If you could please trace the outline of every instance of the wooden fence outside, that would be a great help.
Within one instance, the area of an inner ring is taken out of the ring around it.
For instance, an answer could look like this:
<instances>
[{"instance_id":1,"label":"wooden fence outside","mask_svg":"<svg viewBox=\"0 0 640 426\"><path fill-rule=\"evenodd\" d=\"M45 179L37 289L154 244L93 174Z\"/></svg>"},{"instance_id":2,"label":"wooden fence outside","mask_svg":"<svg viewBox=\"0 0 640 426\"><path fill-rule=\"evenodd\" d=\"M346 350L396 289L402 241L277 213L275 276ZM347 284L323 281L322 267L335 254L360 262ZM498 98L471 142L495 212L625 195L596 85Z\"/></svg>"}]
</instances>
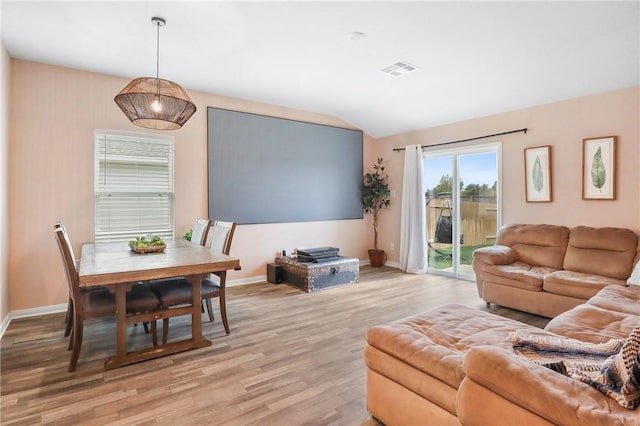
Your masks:
<instances>
[{"instance_id":1,"label":"wooden fence outside","mask_svg":"<svg viewBox=\"0 0 640 426\"><path fill-rule=\"evenodd\" d=\"M464 236L464 245L485 245L494 243L497 230L497 205L495 199L491 200L492 197L483 197L482 201L477 201L473 198L461 199L461 232ZM442 215L450 215L446 203L446 199L436 199L429 203L427 211L427 228L429 241L433 241L438 220L442 211Z\"/></svg>"}]
</instances>

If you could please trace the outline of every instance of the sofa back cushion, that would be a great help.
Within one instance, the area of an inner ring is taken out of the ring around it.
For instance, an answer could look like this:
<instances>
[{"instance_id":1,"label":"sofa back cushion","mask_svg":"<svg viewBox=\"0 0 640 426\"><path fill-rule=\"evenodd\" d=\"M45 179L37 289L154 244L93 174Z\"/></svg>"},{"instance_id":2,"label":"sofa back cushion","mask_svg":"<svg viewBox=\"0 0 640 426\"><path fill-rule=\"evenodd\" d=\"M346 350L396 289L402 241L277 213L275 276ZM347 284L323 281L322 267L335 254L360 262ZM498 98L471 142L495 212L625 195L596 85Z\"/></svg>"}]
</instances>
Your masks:
<instances>
[{"instance_id":1,"label":"sofa back cushion","mask_svg":"<svg viewBox=\"0 0 640 426\"><path fill-rule=\"evenodd\" d=\"M567 227L555 225L537 224L510 224L502 227L499 231L496 240L496 244L508 246L517 252L519 260L531 265L548 267L558 269L562 269L570 231Z\"/></svg>"},{"instance_id":2,"label":"sofa back cushion","mask_svg":"<svg viewBox=\"0 0 640 426\"><path fill-rule=\"evenodd\" d=\"M638 242L636 234L629 229L608 227L596 228L578 226L571 230L567 252L564 259L564 269L572 271L606 276L626 280L631 274L637 252Z\"/></svg>"}]
</instances>

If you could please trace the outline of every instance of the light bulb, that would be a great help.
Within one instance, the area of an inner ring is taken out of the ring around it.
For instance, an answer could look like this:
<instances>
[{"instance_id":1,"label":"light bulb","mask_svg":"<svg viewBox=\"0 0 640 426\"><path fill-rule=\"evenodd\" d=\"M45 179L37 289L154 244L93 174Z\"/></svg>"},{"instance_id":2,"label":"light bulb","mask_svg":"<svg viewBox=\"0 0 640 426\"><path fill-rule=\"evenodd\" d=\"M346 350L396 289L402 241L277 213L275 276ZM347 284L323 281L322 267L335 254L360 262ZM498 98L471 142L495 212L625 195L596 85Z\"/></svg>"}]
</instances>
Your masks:
<instances>
[{"instance_id":1,"label":"light bulb","mask_svg":"<svg viewBox=\"0 0 640 426\"><path fill-rule=\"evenodd\" d=\"M151 106L152 110L157 113L158 111L159 113L162 109L162 106L158 99L154 100Z\"/></svg>"}]
</instances>

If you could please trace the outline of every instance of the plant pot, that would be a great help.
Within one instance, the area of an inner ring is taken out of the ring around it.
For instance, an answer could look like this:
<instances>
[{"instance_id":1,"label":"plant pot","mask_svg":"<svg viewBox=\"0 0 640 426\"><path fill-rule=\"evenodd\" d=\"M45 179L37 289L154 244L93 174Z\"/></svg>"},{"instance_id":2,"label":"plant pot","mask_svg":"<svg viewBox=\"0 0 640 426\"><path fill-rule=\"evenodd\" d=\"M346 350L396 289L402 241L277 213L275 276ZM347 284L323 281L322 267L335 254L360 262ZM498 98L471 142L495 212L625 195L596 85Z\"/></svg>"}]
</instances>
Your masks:
<instances>
[{"instance_id":1,"label":"plant pot","mask_svg":"<svg viewBox=\"0 0 640 426\"><path fill-rule=\"evenodd\" d=\"M383 266L386 260L386 254L384 250L374 249L369 249L368 251L370 262L370 266L375 267L379 267Z\"/></svg>"}]
</instances>

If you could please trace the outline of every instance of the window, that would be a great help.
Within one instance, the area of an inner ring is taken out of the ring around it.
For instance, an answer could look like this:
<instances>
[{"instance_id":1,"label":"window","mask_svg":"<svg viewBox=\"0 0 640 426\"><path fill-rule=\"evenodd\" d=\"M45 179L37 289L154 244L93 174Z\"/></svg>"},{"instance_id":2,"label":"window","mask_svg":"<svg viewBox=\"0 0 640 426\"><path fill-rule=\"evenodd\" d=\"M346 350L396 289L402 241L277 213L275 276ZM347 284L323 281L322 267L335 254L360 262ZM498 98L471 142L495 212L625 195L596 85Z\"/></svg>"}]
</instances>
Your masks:
<instances>
[{"instance_id":1,"label":"window","mask_svg":"<svg viewBox=\"0 0 640 426\"><path fill-rule=\"evenodd\" d=\"M139 235L145 235L150 233L164 237L174 237L174 138L152 135L135 135L95 132L95 241L125 241Z\"/></svg>"}]
</instances>

